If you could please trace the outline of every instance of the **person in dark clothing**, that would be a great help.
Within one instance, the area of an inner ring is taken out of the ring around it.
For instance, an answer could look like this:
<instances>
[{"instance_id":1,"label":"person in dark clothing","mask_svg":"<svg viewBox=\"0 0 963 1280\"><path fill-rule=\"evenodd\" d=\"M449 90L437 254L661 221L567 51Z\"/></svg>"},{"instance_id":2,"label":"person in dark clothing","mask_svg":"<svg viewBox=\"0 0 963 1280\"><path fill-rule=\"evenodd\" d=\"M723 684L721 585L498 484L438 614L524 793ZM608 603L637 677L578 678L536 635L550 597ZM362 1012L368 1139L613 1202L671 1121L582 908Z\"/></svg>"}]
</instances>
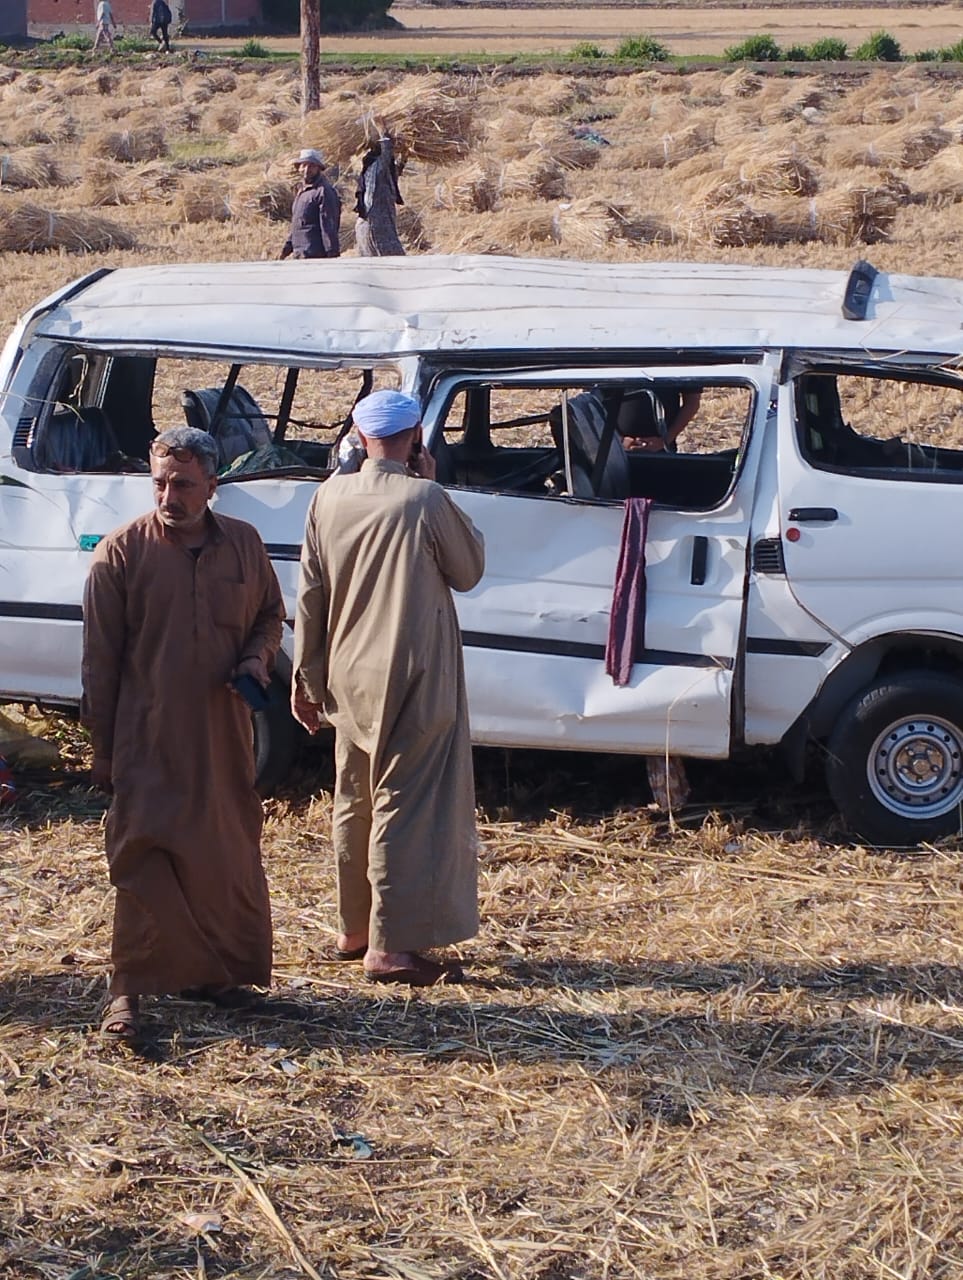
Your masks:
<instances>
[{"instance_id":1,"label":"person in dark clothing","mask_svg":"<svg viewBox=\"0 0 963 1280\"><path fill-rule=\"evenodd\" d=\"M676 452L678 438L697 412L701 402L701 389L689 386L662 384L625 395L618 410L617 427L626 449L650 452Z\"/></svg>"},{"instance_id":2,"label":"person in dark clothing","mask_svg":"<svg viewBox=\"0 0 963 1280\"><path fill-rule=\"evenodd\" d=\"M335 258L340 256L340 232L341 202L335 187L323 176L324 162L321 153L313 149L301 150L294 164L303 170L302 184L293 201L290 233L279 255L282 260L290 256L300 259Z\"/></svg>"},{"instance_id":3,"label":"person in dark clothing","mask_svg":"<svg viewBox=\"0 0 963 1280\"><path fill-rule=\"evenodd\" d=\"M405 204L400 193L391 137L386 135L372 145L364 157L356 191L356 242L358 255L366 256L403 255L405 251L398 235L396 220L396 206Z\"/></svg>"},{"instance_id":4,"label":"person in dark clothing","mask_svg":"<svg viewBox=\"0 0 963 1280\"><path fill-rule=\"evenodd\" d=\"M159 49L169 53L171 49L169 37L169 29L172 19L172 12L165 0L152 0L149 17L150 25L150 35L157 41Z\"/></svg>"}]
</instances>

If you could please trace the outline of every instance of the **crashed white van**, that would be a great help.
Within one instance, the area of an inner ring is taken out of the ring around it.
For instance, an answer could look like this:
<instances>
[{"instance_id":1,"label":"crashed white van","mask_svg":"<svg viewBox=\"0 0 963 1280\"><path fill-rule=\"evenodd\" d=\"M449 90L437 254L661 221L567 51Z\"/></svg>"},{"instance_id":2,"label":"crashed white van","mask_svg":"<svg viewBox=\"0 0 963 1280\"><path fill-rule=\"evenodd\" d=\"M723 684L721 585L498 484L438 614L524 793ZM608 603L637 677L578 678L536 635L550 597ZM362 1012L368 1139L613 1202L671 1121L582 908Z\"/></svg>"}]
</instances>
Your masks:
<instances>
[{"instance_id":1,"label":"crashed white van","mask_svg":"<svg viewBox=\"0 0 963 1280\"><path fill-rule=\"evenodd\" d=\"M427 256L407 258L164 266L94 272L38 305L10 336L0 362L0 699L72 707L80 700L81 594L92 547L109 530L152 506L147 447L156 431L186 422L211 428L223 450L217 508L255 523L277 568L291 616L303 519L313 488L330 477L353 401L373 386L398 385L419 397L440 480L486 535L487 569L477 589L457 599L476 743L725 759L755 744L782 744L800 772L811 742L824 754L832 795L850 825L873 842L906 845L959 832L963 799L963 282L880 274L864 263L847 273L665 263L646 265ZM645 554L645 613L629 684L617 688L603 664L626 498L651 498ZM625 448L618 412L625 402L644 406L642 436L660 432L665 392L699 403L675 450ZM279 663L277 699L256 727L262 778L283 772L294 739L283 690L290 658Z\"/></svg>"}]
</instances>

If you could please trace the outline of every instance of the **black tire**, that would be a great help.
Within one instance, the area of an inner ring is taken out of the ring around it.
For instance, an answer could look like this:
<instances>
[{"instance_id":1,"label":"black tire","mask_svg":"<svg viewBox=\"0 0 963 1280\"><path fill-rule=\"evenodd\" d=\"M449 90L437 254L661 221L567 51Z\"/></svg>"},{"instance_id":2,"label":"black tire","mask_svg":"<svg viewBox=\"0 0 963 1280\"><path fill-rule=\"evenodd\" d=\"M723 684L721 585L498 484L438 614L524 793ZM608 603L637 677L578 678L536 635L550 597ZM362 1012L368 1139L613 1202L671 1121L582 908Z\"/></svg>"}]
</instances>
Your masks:
<instances>
[{"instance_id":1,"label":"black tire","mask_svg":"<svg viewBox=\"0 0 963 1280\"><path fill-rule=\"evenodd\" d=\"M280 680L273 679L269 689L269 705L263 710L252 712L254 735L255 777L256 788L262 797L270 795L289 773L297 753L300 730L290 711L288 690Z\"/></svg>"},{"instance_id":2,"label":"black tire","mask_svg":"<svg viewBox=\"0 0 963 1280\"><path fill-rule=\"evenodd\" d=\"M828 743L827 780L832 797L848 825L876 847L905 848L959 834L963 828L963 681L953 676L909 670L881 680L860 693L841 714Z\"/></svg>"}]
</instances>

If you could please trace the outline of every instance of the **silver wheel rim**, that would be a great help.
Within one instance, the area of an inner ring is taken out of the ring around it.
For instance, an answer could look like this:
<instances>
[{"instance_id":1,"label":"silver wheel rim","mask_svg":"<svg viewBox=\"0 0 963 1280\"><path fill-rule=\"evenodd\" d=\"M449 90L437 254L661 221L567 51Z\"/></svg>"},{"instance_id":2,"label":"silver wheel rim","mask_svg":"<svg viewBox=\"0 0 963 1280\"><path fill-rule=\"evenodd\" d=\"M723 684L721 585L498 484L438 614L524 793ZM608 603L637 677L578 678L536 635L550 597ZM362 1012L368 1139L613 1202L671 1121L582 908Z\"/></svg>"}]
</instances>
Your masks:
<instances>
[{"instance_id":1,"label":"silver wheel rim","mask_svg":"<svg viewBox=\"0 0 963 1280\"><path fill-rule=\"evenodd\" d=\"M956 808L963 799L963 729L939 717L907 717L893 723L877 737L869 754L867 772L870 789L879 803L892 813L918 820L937 818Z\"/></svg>"}]
</instances>

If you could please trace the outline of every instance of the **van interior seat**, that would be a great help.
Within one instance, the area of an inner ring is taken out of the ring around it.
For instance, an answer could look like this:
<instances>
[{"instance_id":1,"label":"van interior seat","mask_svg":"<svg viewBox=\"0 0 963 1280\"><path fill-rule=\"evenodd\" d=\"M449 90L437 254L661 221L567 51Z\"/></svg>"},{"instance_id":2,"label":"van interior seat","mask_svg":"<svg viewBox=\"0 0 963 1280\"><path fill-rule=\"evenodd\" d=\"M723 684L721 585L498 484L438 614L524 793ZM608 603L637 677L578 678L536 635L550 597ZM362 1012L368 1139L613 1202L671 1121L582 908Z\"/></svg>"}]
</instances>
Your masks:
<instances>
[{"instance_id":1,"label":"van interior seat","mask_svg":"<svg viewBox=\"0 0 963 1280\"><path fill-rule=\"evenodd\" d=\"M606 432L609 414L603 396L598 391L585 391L567 400L567 421L573 468L573 482L577 471L582 471L574 488L583 490L574 496L593 496L610 499L623 500L632 494L628 459L617 428ZM565 457L562 406L557 406L551 411L550 421L555 442L561 456ZM609 445L601 477L595 478L596 466L603 440L607 433Z\"/></svg>"},{"instance_id":2,"label":"van interior seat","mask_svg":"<svg viewBox=\"0 0 963 1280\"><path fill-rule=\"evenodd\" d=\"M244 387L235 385L221 413L213 433L218 444L219 458L219 469L228 466L242 455L273 444L273 434L265 415L251 394ZM210 432L221 393L221 388L214 387L197 390L183 390L181 400L187 426Z\"/></svg>"},{"instance_id":3,"label":"van interior seat","mask_svg":"<svg viewBox=\"0 0 963 1280\"><path fill-rule=\"evenodd\" d=\"M61 406L39 423L35 437L31 444L31 458L36 471L65 473L108 471L116 469L116 462L119 452L116 436L104 410L95 406L80 407Z\"/></svg>"}]
</instances>

